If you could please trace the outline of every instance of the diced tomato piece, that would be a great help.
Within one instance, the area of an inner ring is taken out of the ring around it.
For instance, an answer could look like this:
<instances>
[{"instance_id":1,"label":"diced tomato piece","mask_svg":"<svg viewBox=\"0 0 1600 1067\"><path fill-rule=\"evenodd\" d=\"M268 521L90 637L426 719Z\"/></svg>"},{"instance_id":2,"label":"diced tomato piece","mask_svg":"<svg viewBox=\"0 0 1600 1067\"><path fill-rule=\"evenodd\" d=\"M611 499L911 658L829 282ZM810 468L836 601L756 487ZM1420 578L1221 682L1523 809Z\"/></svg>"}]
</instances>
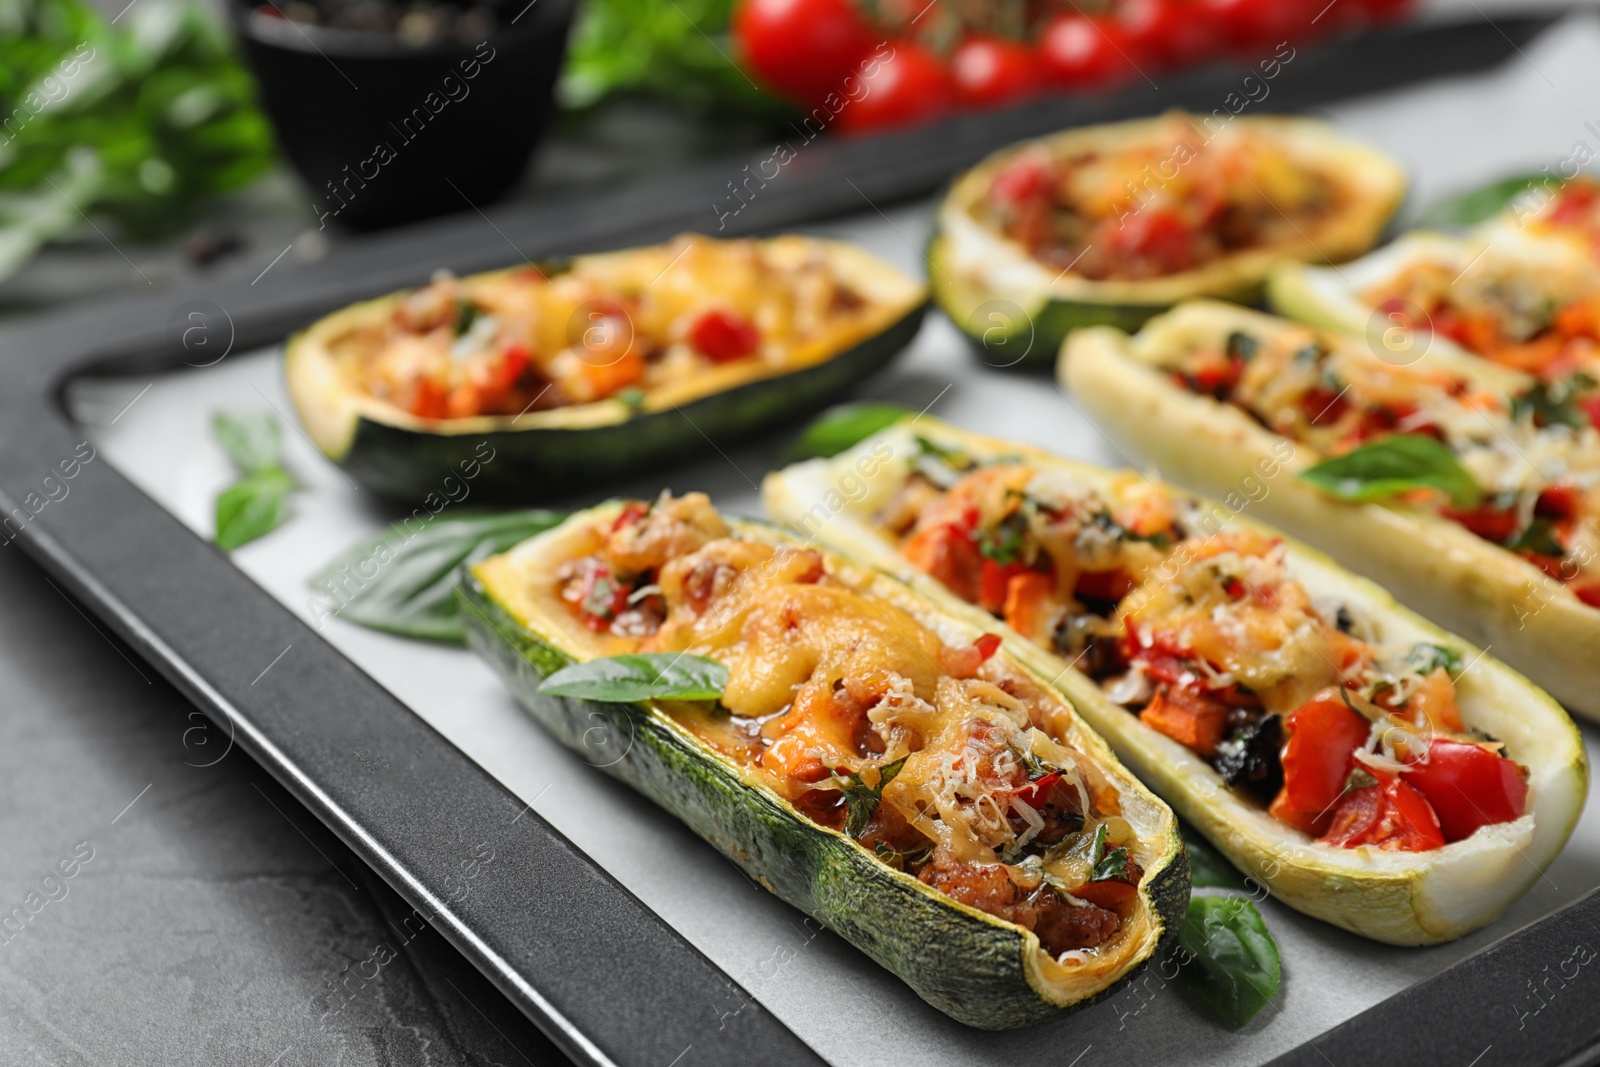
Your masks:
<instances>
[{"instance_id":1,"label":"diced tomato piece","mask_svg":"<svg viewBox=\"0 0 1600 1067\"><path fill-rule=\"evenodd\" d=\"M991 196L1012 205L1028 201L1046 198L1050 192L1054 179L1051 165L1044 160L1024 158L1005 166L991 182Z\"/></svg>"},{"instance_id":2,"label":"diced tomato piece","mask_svg":"<svg viewBox=\"0 0 1600 1067\"><path fill-rule=\"evenodd\" d=\"M1517 763L1475 744L1436 738L1428 748L1426 762L1417 757L1406 760L1412 768L1405 778L1433 807L1446 840L1454 842L1468 837L1482 826L1513 821L1525 813L1528 786Z\"/></svg>"},{"instance_id":3,"label":"diced tomato piece","mask_svg":"<svg viewBox=\"0 0 1600 1067\"><path fill-rule=\"evenodd\" d=\"M1063 777L1060 771L1053 771L1017 789L1013 795L1016 799L1037 810L1044 807L1050 794Z\"/></svg>"},{"instance_id":4,"label":"diced tomato piece","mask_svg":"<svg viewBox=\"0 0 1600 1067\"><path fill-rule=\"evenodd\" d=\"M530 355L526 349L520 346L512 346L506 349L495 371L490 384L492 389L502 393L509 392L518 382L531 363Z\"/></svg>"},{"instance_id":5,"label":"diced tomato piece","mask_svg":"<svg viewBox=\"0 0 1600 1067\"><path fill-rule=\"evenodd\" d=\"M1591 607L1600 608L1600 583L1577 587L1574 591L1580 601Z\"/></svg>"},{"instance_id":6,"label":"diced tomato piece","mask_svg":"<svg viewBox=\"0 0 1600 1067\"><path fill-rule=\"evenodd\" d=\"M1600 394L1593 394L1576 399L1576 404L1585 414L1593 426L1600 428Z\"/></svg>"},{"instance_id":7,"label":"diced tomato piece","mask_svg":"<svg viewBox=\"0 0 1600 1067\"><path fill-rule=\"evenodd\" d=\"M1342 392L1330 390L1320 386L1314 386L1301 397L1300 409L1312 425L1332 425L1345 413L1349 405Z\"/></svg>"},{"instance_id":8,"label":"diced tomato piece","mask_svg":"<svg viewBox=\"0 0 1600 1067\"><path fill-rule=\"evenodd\" d=\"M1551 486L1540 493L1535 506L1535 513L1542 516L1557 519L1571 519L1576 517L1579 505L1582 499L1581 491L1575 486L1570 484L1558 484Z\"/></svg>"},{"instance_id":9,"label":"diced tomato piece","mask_svg":"<svg viewBox=\"0 0 1600 1067\"><path fill-rule=\"evenodd\" d=\"M1600 187L1588 182L1575 182L1566 184L1558 195L1556 203L1547 216L1550 221L1558 225L1574 225L1583 223L1593 208Z\"/></svg>"},{"instance_id":10,"label":"diced tomato piece","mask_svg":"<svg viewBox=\"0 0 1600 1067\"><path fill-rule=\"evenodd\" d=\"M1311 701L1290 714L1284 723L1289 734L1281 755L1285 783L1271 813L1302 829L1323 824L1344 789L1346 780L1353 766L1355 750L1367 740L1371 727L1367 719L1340 701L1323 699Z\"/></svg>"},{"instance_id":11,"label":"diced tomato piece","mask_svg":"<svg viewBox=\"0 0 1600 1067\"><path fill-rule=\"evenodd\" d=\"M901 550L909 562L938 581L964 600L975 603L979 600L983 559L970 532L950 524L941 524L925 528L912 536Z\"/></svg>"},{"instance_id":12,"label":"diced tomato piece","mask_svg":"<svg viewBox=\"0 0 1600 1067\"><path fill-rule=\"evenodd\" d=\"M985 634L977 639L972 645L961 648L946 647L941 658L943 667L947 673L956 678L968 678L974 676L980 667L997 652L1003 640L997 634Z\"/></svg>"},{"instance_id":13,"label":"diced tomato piece","mask_svg":"<svg viewBox=\"0 0 1600 1067\"><path fill-rule=\"evenodd\" d=\"M760 344L760 333L757 327L742 315L735 311L716 309L703 314L691 325L687 336L691 345L713 363L727 363L749 356L757 350Z\"/></svg>"},{"instance_id":14,"label":"diced tomato piece","mask_svg":"<svg viewBox=\"0 0 1600 1067\"><path fill-rule=\"evenodd\" d=\"M1019 562L1001 564L988 557L984 557L981 570L979 603L984 609L992 614L1000 614L1005 606L1008 587L1012 578L1027 572L1028 566Z\"/></svg>"},{"instance_id":15,"label":"diced tomato piece","mask_svg":"<svg viewBox=\"0 0 1600 1067\"><path fill-rule=\"evenodd\" d=\"M1125 570L1119 569L1105 572L1086 572L1079 575L1074 588L1075 596L1096 600L1116 602L1124 598L1135 588L1137 584Z\"/></svg>"},{"instance_id":16,"label":"diced tomato piece","mask_svg":"<svg viewBox=\"0 0 1600 1067\"><path fill-rule=\"evenodd\" d=\"M1190 688L1168 687L1159 690L1139 715L1143 723L1207 758L1214 756L1225 734L1229 711L1226 705Z\"/></svg>"},{"instance_id":17,"label":"diced tomato piece","mask_svg":"<svg viewBox=\"0 0 1600 1067\"><path fill-rule=\"evenodd\" d=\"M1137 893L1137 885L1118 879L1104 879L1085 883L1070 891L1072 895L1091 904L1104 908L1114 910L1121 904L1132 898Z\"/></svg>"},{"instance_id":18,"label":"diced tomato piece","mask_svg":"<svg viewBox=\"0 0 1600 1067\"><path fill-rule=\"evenodd\" d=\"M1499 509L1489 503L1474 509L1441 508L1441 514L1465 527L1477 536L1496 543L1504 543L1516 535L1520 527L1520 517L1514 509Z\"/></svg>"},{"instance_id":19,"label":"diced tomato piece","mask_svg":"<svg viewBox=\"0 0 1600 1067\"><path fill-rule=\"evenodd\" d=\"M629 501L624 506L611 527L613 532L633 525L642 520L649 510L649 505L639 501Z\"/></svg>"},{"instance_id":20,"label":"diced tomato piece","mask_svg":"<svg viewBox=\"0 0 1600 1067\"><path fill-rule=\"evenodd\" d=\"M1198 256L1195 230L1175 212L1146 206L1126 215L1106 234L1110 251L1119 258L1136 260L1157 274L1170 274L1190 269L1196 264Z\"/></svg>"},{"instance_id":21,"label":"diced tomato piece","mask_svg":"<svg viewBox=\"0 0 1600 1067\"><path fill-rule=\"evenodd\" d=\"M1366 845L1389 851L1426 851L1441 847L1446 843L1437 815L1427 799L1398 777L1386 777L1375 785L1349 791L1339 802L1328 830L1320 839L1330 844L1350 848Z\"/></svg>"},{"instance_id":22,"label":"diced tomato piece","mask_svg":"<svg viewBox=\"0 0 1600 1067\"><path fill-rule=\"evenodd\" d=\"M588 569L577 603L580 616L586 627L597 632L606 630L614 619L626 609L628 597L632 591L630 586L616 578L608 566L597 563Z\"/></svg>"},{"instance_id":23,"label":"diced tomato piece","mask_svg":"<svg viewBox=\"0 0 1600 1067\"><path fill-rule=\"evenodd\" d=\"M417 384L416 391L412 406L412 413L422 418L433 419L442 419L448 417L449 403L449 392L444 385L430 378L423 378Z\"/></svg>"},{"instance_id":24,"label":"diced tomato piece","mask_svg":"<svg viewBox=\"0 0 1600 1067\"><path fill-rule=\"evenodd\" d=\"M1053 577L1038 571L1029 570L1009 578L1003 609L1003 616L1007 624L1025 637L1032 638L1037 636L1042 614L1042 608L1055 589L1056 583Z\"/></svg>"}]
</instances>

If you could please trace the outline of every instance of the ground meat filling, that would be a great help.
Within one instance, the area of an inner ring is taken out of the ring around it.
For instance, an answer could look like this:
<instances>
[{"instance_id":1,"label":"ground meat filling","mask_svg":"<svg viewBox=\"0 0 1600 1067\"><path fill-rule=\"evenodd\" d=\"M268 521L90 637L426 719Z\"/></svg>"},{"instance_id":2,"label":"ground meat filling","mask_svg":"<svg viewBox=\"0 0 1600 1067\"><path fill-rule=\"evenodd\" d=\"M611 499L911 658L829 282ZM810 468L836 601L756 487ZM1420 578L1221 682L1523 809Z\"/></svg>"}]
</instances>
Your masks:
<instances>
[{"instance_id":1,"label":"ground meat filling","mask_svg":"<svg viewBox=\"0 0 1600 1067\"><path fill-rule=\"evenodd\" d=\"M1042 947L1054 957L1068 951L1095 947L1118 933L1121 920L1115 911L1082 902L1070 902L1045 885L1029 892L1015 883L1001 867L959 860L951 850L941 845L933 850L930 861L917 873L920 880L964 904L1033 930L1039 938Z\"/></svg>"}]
</instances>

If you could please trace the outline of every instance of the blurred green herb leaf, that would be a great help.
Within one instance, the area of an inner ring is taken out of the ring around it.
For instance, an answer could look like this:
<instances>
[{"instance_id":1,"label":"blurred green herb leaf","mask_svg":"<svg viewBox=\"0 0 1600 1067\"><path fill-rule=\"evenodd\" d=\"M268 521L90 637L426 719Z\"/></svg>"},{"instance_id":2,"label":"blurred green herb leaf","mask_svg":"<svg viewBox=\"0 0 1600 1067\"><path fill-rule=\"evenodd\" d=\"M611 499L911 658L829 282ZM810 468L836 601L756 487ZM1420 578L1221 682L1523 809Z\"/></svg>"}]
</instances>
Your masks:
<instances>
[{"instance_id":1,"label":"blurred green herb leaf","mask_svg":"<svg viewBox=\"0 0 1600 1067\"><path fill-rule=\"evenodd\" d=\"M564 514L539 509L503 512L467 511L433 518L417 531L401 524L342 553L311 579L311 586L339 603L337 614L343 619L370 628L414 638L453 642L466 641L453 593L461 566L469 566L561 523Z\"/></svg>"},{"instance_id":2,"label":"blurred green herb leaf","mask_svg":"<svg viewBox=\"0 0 1600 1067\"><path fill-rule=\"evenodd\" d=\"M837 405L825 411L806 427L780 458L787 462L816 458L832 458L882 430L912 416L913 412L899 405L884 403L856 402Z\"/></svg>"},{"instance_id":3,"label":"blurred green herb leaf","mask_svg":"<svg viewBox=\"0 0 1600 1067\"><path fill-rule=\"evenodd\" d=\"M230 551L275 529L287 517L287 497L299 485L282 467L279 461L280 433L274 417L261 413L220 413L213 416L213 434L244 476L218 496L215 507L215 543Z\"/></svg>"},{"instance_id":4,"label":"blurred green herb leaf","mask_svg":"<svg viewBox=\"0 0 1600 1067\"><path fill-rule=\"evenodd\" d=\"M728 668L715 660L685 653L655 652L604 657L571 665L548 676L538 691L547 696L576 698L611 703L632 703L650 699L693 700L714 700L720 698L728 680Z\"/></svg>"},{"instance_id":5,"label":"blurred green herb leaf","mask_svg":"<svg viewBox=\"0 0 1600 1067\"><path fill-rule=\"evenodd\" d=\"M1432 203L1420 214L1416 222L1416 228L1450 230L1467 228L1482 222L1507 209L1517 197L1532 190L1553 189L1561 184L1559 180L1543 174L1510 177Z\"/></svg>"},{"instance_id":6,"label":"blurred green herb leaf","mask_svg":"<svg viewBox=\"0 0 1600 1067\"><path fill-rule=\"evenodd\" d=\"M1483 490L1449 447L1427 434L1396 434L1366 443L1342 455L1325 460L1301 472L1300 478L1341 499L1360 502L1386 499L1417 488L1431 488L1447 492L1457 507L1474 507L1481 500Z\"/></svg>"},{"instance_id":7,"label":"blurred green herb leaf","mask_svg":"<svg viewBox=\"0 0 1600 1067\"><path fill-rule=\"evenodd\" d=\"M0 279L13 273L42 246L96 217L113 221L122 233L139 240L160 236L183 226L210 198L243 188L270 167L276 154L270 128L254 101L253 80L236 61L221 25L192 0L143 0L115 27L80 0L0 0Z\"/></svg>"},{"instance_id":8,"label":"blurred green herb leaf","mask_svg":"<svg viewBox=\"0 0 1600 1067\"><path fill-rule=\"evenodd\" d=\"M1196 887L1246 888L1245 876L1204 837L1189 823L1180 821L1179 827L1190 861L1192 885Z\"/></svg>"}]
</instances>

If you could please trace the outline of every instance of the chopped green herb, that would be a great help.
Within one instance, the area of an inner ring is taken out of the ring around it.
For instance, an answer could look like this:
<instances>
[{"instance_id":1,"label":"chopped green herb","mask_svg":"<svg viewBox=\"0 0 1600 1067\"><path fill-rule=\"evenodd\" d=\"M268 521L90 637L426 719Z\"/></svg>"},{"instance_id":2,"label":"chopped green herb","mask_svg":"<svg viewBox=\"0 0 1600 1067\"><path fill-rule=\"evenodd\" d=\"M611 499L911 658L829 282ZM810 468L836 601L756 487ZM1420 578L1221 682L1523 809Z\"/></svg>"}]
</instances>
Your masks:
<instances>
[{"instance_id":1,"label":"chopped green herb","mask_svg":"<svg viewBox=\"0 0 1600 1067\"><path fill-rule=\"evenodd\" d=\"M620 390L614 394L614 398L635 413L643 410L646 398L646 394L644 390L634 386L630 386Z\"/></svg>"},{"instance_id":2,"label":"chopped green herb","mask_svg":"<svg viewBox=\"0 0 1600 1067\"><path fill-rule=\"evenodd\" d=\"M1511 550L1558 558L1563 558L1567 552L1557 536L1555 525L1551 519L1541 516L1535 516L1525 528L1504 545Z\"/></svg>"},{"instance_id":3,"label":"chopped green herb","mask_svg":"<svg viewBox=\"0 0 1600 1067\"><path fill-rule=\"evenodd\" d=\"M995 528L983 531L978 538L978 551L984 556L998 564L1005 565L1018 561L1026 544L1029 531L1028 516L1021 510L1010 512Z\"/></svg>"},{"instance_id":4,"label":"chopped green herb","mask_svg":"<svg viewBox=\"0 0 1600 1067\"><path fill-rule=\"evenodd\" d=\"M1230 357L1239 359L1247 362L1255 358L1259 349L1259 342L1254 336L1240 331L1235 331L1229 334L1226 343L1226 354Z\"/></svg>"},{"instance_id":5,"label":"chopped green herb","mask_svg":"<svg viewBox=\"0 0 1600 1067\"><path fill-rule=\"evenodd\" d=\"M479 317L481 312L477 305L469 300L459 297L455 302L456 314L454 328L455 336L460 337L468 333Z\"/></svg>"},{"instance_id":6,"label":"chopped green herb","mask_svg":"<svg viewBox=\"0 0 1600 1067\"><path fill-rule=\"evenodd\" d=\"M1406 665L1414 669L1420 674L1426 674L1437 668L1443 667L1453 678L1462 671L1462 662L1460 654L1454 649L1429 643L1418 643L1408 651L1405 658Z\"/></svg>"},{"instance_id":7,"label":"chopped green herb","mask_svg":"<svg viewBox=\"0 0 1600 1067\"><path fill-rule=\"evenodd\" d=\"M1513 398L1511 406L1512 417L1518 420L1530 418L1534 426L1541 428L1558 425L1579 429L1590 425L1590 418L1577 404L1578 399L1597 385L1596 379L1587 374L1579 372L1560 382L1539 382Z\"/></svg>"},{"instance_id":8,"label":"chopped green herb","mask_svg":"<svg viewBox=\"0 0 1600 1067\"><path fill-rule=\"evenodd\" d=\"M851 838L858 838L865 832L881 800L882 791L898 774L904 767L906 756L877 768L878 780L876 786L869 786L862 779L863 771L835 778L846 801L847 812L845 831Z\"/></svg>"}]
</instances>

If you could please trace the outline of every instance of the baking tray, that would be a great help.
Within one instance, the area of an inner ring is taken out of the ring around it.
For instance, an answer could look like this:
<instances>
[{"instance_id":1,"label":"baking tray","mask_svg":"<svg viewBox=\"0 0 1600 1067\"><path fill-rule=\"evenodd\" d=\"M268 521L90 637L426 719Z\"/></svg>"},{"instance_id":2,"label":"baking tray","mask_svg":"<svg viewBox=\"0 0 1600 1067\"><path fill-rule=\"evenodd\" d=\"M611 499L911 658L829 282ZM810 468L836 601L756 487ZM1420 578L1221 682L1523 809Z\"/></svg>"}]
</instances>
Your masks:
<instances>
[{"instance_id":1,"label":"baking tray","mask_svg":"<svg viewBox=\"0 0 1600 1067\"><path fill-rule=\"evenodd\" d=\"M252 284L130 303L46 319L0 334L0 503L12 514L13 539L189 695L416 907L575 1059L586 1063L663 1064L823 1061L764 1006L560 833L108 461L80 463L76 477L63 481L59 464L83 455L84 430L66 417L65 391L83 377L164 373L277 343L287 333L329 309L422 279L438 266L466 272L515 260L659 239L684 229L756 233L925 196L950 174L999 145L1032 133L1180 105L1206 108L1235 88L1245 72L1218 67L1093 103L1059 100L875 140L808 145L786 171L732 215L724 188L749 160L730 161L650 188L590 201L477 213L339 247L322 263L266 272ZM1425 77L1470 71L1517 54L1548 20L1508 20L1395 32L1306 52L1274 84L1273 109L1303 108ZM1336 1050L1397 1063L1405 1042L1374 1038L1390 1026L1381 1016L1398 1004L1434 1044L1473 1039L1503 1015L1450 984L1472 981L1476 963L1460 965L1363 1015L1298 1053L1320 1058ZM1551 945L1586 938L1600 944L1593 898L1543 921L1495 950L1488 973L1509 979L1506 960L1525 966L1531 981ZM1600 1022L1565 1010L1584 996L1550 997L1520 1051L1553 1063L1592 1048ZM468 866L476 842L491 844L493 864ZM1444 1034L1414 1021L1463 1017Z\"/></svg>"}]
</instances>

